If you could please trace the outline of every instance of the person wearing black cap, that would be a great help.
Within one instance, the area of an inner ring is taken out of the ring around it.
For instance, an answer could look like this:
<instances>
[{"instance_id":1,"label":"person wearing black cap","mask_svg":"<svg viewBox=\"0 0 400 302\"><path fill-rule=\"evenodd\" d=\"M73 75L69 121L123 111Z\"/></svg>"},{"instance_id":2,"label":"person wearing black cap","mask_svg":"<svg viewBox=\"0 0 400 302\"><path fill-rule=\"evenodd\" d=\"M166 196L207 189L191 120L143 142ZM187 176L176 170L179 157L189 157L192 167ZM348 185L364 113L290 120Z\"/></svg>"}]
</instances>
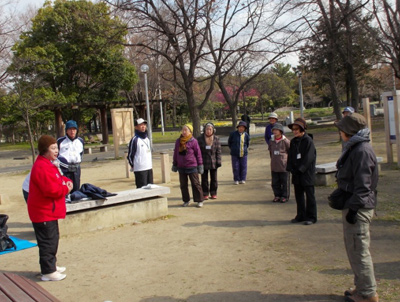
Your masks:
<instances>
[{"instance_id":1,"label":"person wearing black cap","mask_svg":"<svg viewBox=\"0 0 400 302\"><path fill-rule=\"evenodd\" d=\"M230 149L231 160L234 179L234 185L245 184L247 175L247 159L248 149L250 141L250 136L246 131L247 125L245 121L240 121L237 126L237 131L231 132L228 139L228 146Z\"/></svg>"},{"instance_id":2,"label":"person wearing black cap","mask_svg":"<svg viewBox=\"0 0 400 302\"><path fill-rule=\"evenodd\" d=\"M375 154L370 143L370 132L366 125L366 119L361 115L356 112L346 116L335 124L340 131L341 138L345 142L342 154L337 162L337 180L338 188L351 194L350 198L346 200L342 214L344 241L348 257L354 276L355 289L351 290L345 291L345 301L350 302L375 302L379 301L378 295L376 291L377 287L371 255L369 250L370 240L370 233L369 228L377 202L376 191L379 176L377 163Z\"/></svg>"},{"instance_id":3,"label":"person wearing black cap","mask_svg":"<svg viewBox=\"0 0 400 302\"><path fill-rule=\"evenodd\" d=\"M62 137L58 138L57 143L59 151L59 155L64 157L68 163L68 167L63 169L64 175L73 181L73 188L72 192L80 190L81 167L80 164L81 164L84 150L84 142L82 138L78 137L78 127L77 123L73 120L66 121L65 127L66 135Z\"/></svg>"},{"instance_id":4,"label":"person wearing black cap","mask_svg":"<svg viewBox=\"0 0 400 302\"><path fill-rule=\"evenodd\" d=\"M59 232L58 219L64 219L66 215L66 207L65 196L72 190L73 186L71 180L61 174L57 167L52 163L57 160L58 150L55 137L44 135L39 138L38 145L39 154L32 168L29 187L29 194L27 203L28 213L34 229L38 245L41 271L41 277L42 281L59 281L64 279L66 275L62 274L67 268L56 266L57 260L56 256L59 243Z\"/></svg>"},{"instance_id":5,"label":"person wearing black cap","mask_svg":"<svg viewBox=\"0 0 400 302\"><path fill-rule=\"evenodd\" d=\"M140 118L135 121L135 134L131 140L128 146L128 161L131 167L131 171L133 171L135 175L135 179L136 187L139 188L153 183L152 156L152 152L149 139L147 133L147 121L141 118Z\"/></svg>"},{"instance_id":6,"label":"person wearing black cap","mask_svg":"<svg viewBox=\"0 0 400 302\"><path fill-rule=\"evenodd\" d=\"M312 139L306 132L307 127L306 122L303 118L297 118L293 123L288 125L295 137L291 140L286 170L292 173L292 182L294 186L295 195L297 207L297 214L295 218L290 221L293 223L304 222L305 225L311 225L317 222L317 208L315 196L315 187L314 189L315 178L316 150Z\"/></svg>"}]
</instances>

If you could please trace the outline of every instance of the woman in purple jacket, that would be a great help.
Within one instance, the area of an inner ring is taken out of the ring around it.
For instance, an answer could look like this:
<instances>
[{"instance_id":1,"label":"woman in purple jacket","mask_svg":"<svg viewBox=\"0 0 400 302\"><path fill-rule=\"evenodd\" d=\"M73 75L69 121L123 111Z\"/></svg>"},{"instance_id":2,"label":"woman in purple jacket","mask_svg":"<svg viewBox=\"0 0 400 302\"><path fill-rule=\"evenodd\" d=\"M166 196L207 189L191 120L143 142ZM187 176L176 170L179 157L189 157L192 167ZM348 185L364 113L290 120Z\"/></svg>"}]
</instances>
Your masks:
<instances>
[{"instance_id":1,"label":"woman in purple jacket","mask_svg":"<svg viewBox=\"0 0 400 302\"><path fill-rule=\"evenodd\" d=\"M204 170L202 155L198 142L192 135L194 126L187 124L182 127L182 133L180 137L176 142L174 150L172 172L179 172L179 179L183 202L183 207L187 207L189 205L190 197L188 186L188 176L191 183L194 202L197 202L197 207L203 207L203 193L199 178L198 173L203 174Z\"/></svg>"}]
</instances>

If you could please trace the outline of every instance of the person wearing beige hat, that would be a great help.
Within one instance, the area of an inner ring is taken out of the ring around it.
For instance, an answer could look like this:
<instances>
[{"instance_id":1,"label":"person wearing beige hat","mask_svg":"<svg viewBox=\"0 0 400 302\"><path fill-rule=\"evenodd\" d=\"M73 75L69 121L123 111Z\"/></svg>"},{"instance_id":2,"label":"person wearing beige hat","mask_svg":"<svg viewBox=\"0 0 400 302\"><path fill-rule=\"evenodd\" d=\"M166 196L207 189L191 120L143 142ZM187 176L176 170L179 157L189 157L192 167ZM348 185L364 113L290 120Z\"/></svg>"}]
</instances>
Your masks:
<instances>
[{"instance_id":1,"label":"person wearing beige hat","mask_svg":"<svg viewBox=\"0 0 400 302\"><path fill-rule=\"evenodd\" d=\"M203 203L204 197L202 188L198 174L203 174L204 170L202 154L197 140L193 136L193 125L187 124L182 127L182 131L180 136L176 141L174 150L172 172L179 172L179 180L183 203L183 207L189 206L190 198L188 187L188 177L190 180L192 189L193 199L199 208L203 207Z\"/></svg>"},{"instance_id":2,"label":"person wearing beige hat","mask_svg":"<svg viewBox=\"0 0 400 302\"><path fill-rule=\"evenodd\" d=\"M64 219L66 215L66 206L65 197L73 188L73 184L71 180L61 174L58 168L52 162L57 160L58 152L57 142L55 137L44 135L39 138L38 145L39 154L32 168L29 187L29 194L27 203L28 213L34 229L39 251L39 255L42 281L59 281L67 277L63 273L66 268L56 266L57 259L56 257L59 241L59 234L58 219Z\"/></svg>"},{"instance_id":3,"label":"person wearing beige hat","mask_svg":"<svg viewBox=\"0 0 400 302\"><path fill-rule=\"evenodd\" d=\"M272 129L277 122L278 120L278 115L275 113L273 112L269 114L268 118L269 124L266 126L264 136L266 142L268 146L269 146L272 135L273 135L272 130Z\"/></svg>"},{"instance_id":4,"label":"person wearing beige hat","mask_svg":"<svg viewBox=\"0 0 400 302\"><path fill-rule=\"evenodd\" d=\"M377 287L372 259L369 249L370 243L370 233L369 228L377 202L376 190L379 176L376 156L370 143L370 131L367 127L366 119L361 115L356 112L346 116L341 120L335 123L340 132L341 137L344 142L343 151L337 162L337 180L338 188L350 194L350 197L346 200L342 214L344 241L348 257L354 276L355 289L345 291L345 302L375 302L379 301L378 295L376 291Z\"/></svg>"},{"instance_id":5,"label":"person wearing beige hat","mask_svg":"<svg viewBox=\"0 0 400 302\"><path fill-rule=\"evenodd\" d=\"M311 136L306 133L307 126L306 121L302 118L298 118L292 123L287 126L292 130L294 137L290 142L290 146L289 150L286 170L292 173L292 183L294 186L295 196L297 207L297 214L295 218L290 221L294 223L302 222L306 225L311 225L317 223L317 208L315 196L315 176L316 150Z\"/></svg>"}]
</instances>

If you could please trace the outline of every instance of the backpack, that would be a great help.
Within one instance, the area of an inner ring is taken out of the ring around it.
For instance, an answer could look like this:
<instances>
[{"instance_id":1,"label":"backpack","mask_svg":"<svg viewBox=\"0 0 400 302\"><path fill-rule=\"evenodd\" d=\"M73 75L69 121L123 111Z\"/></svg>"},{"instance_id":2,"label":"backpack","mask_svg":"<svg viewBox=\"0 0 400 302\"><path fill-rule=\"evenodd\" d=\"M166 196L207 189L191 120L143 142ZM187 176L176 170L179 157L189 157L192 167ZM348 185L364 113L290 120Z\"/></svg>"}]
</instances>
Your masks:
<instances>
[{"instance_id":1,"label":"backpack","mask_svg":"<svg viewBox=\"0 0 400 302\"><path fill-rule=\"evenodd\" d=\"M12 239L11 240L7 234L8 227L6 224L7 221L9 217L5 214L0 214L0 252L2 252L8 249L13 248L16 250L16 246Z\"/></svg>"}]
</instances>

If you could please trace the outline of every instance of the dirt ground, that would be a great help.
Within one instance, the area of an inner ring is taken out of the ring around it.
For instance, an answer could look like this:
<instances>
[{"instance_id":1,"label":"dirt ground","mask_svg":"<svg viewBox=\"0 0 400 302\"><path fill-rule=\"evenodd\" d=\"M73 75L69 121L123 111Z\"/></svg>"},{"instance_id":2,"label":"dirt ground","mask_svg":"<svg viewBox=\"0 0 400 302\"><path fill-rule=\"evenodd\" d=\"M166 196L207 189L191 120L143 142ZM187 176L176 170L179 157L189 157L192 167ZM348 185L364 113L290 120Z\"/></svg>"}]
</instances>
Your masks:
<instances>
[{"instance_id":1,"label":"dirt ground","mask_svg":"<svg viewBox=\"0 0 400 302\"><path fill-rule=\"evenodd\" d=\"M311 226L289 223L295 215L295 203L292 196L287 204L272 203L273 194L270 185L269 157L264 143L252 144L249 156L248 182L244 185L233 185L229 154L223 154L223 165L218 174L219 180L218 200L205 202L204 208L198 209L192 204L187 208L182 208L177 174L172 172L171 193L168 197L169 216L163 219L120 226L110 229L61 238L58 256L58 264L67 267L67 278L60 282L42 282L36 277L39 271L37 247L0 256L0 271L18 273L34 280L62 301L165 302L247 302L270 301L287 302L308 301L312 302L343 301L343 291L352 286L352 275L344 249L340 212L330 209L327 203L327 196L333 189L329 187L315 187L318 206L318 223ZM389 205L399 202L400 186L399 170L383 163L380 177L378 214L371 226L371 247L381 301L390 302L400 301L400 221L390 218L397 215ZM0 207L0 212L9 214L9 234L24 239L36 241L27 213L20 187L26 174L7 173L0 175L0 193L8 195L9 201ZM133 188L135 180L125 178L124 160L109 160L83 164L82 183L89 182L112 192ZM318 154L318 163L335 162L341 152L337 134L334 130L327 133L314 132L314 138ZM382 128L375 130L373 144L378 156L382 156L386 162ZM154 153L155 183L161 184L160 156ZM2 166L8 164L2 159Z\"/></svg>"}]
</instances>

